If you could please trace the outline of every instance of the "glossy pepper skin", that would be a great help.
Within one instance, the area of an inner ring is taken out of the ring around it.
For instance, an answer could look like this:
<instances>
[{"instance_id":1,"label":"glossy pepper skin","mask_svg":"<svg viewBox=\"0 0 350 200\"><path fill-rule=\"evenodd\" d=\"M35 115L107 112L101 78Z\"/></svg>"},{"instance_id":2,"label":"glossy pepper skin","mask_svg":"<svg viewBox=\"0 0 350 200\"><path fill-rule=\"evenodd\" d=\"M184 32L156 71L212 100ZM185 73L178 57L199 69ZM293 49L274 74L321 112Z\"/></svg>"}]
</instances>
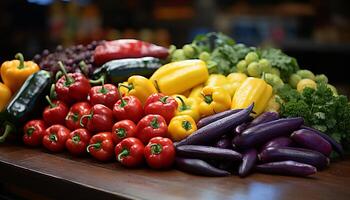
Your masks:
<instances>
[{"instance_id":1,"label":"glossy pepper skin","mask_svg":"<svg viewBox=\"0 0 350 200\"><path fill-rule=\"evenodd\" d=\"M137 138L131 137L123 139L120 143L116 144L115 151L116 158L123 166L130 167L136 167L142 164L144 160L144 144Z\"/></svg>"},{"instance_id":2,"label":"glossy pepper skin","mask_svg":"<svg viewBox=\"0 0 350 200\"><path fill-rule=\"evenodd\" d=\"M167 57L169 53L168 54L168 49L157 45L142 41L133 39L120 39L118 40L108 41L103 43L95 48L94 55L94 62L98 65L104 64L108 61L113 60L124 58L139 58L149 56L162 59Z\"/></svg>"},{"instance_id":3,"label":"glossy pepper skin","mask_svg":"<svg viewBox=\"0 0 350 200\"><path fill-rule=\"evenodd\" d=\"M24 61L23 55L21 53L17 53L15 56L16 60L9 61L5 61L1 66L1 77L4 82L5 85L10 88L10 90L14 93L18 90L29 76L34 73L40 70L39 66L35 63L31 61Z\"/></svg>"},{"instance_id":4,"label":"glossy pepper skin","mask_svg":"<svg viewBox=\"0 0 350 200\"><path fill-rule=\"evenodd\" d=\"M224 111L230 109L231 102L231 98L228 92L226 91L222 88L221 87L205 86L202 90L202 100L199 105L199 111L202 116L207 116Z\"/></svg>"},{"instance_id":5,"label":"glossy pepper skin","mask_svg":"<svg viewBox=\"0 0 350 200\"><path fill-rule=\"evenodd\" d=\"M48 95L46 98L49 104L50 105L46 107L43 112L43 118L45 122L49 125L58 124L64 125L65 123L65 119L68 113L68 108L64 102L59 100L51 101L51 100Z\"/></svg>"},{"instance_id":6,"label":"glossy pepper skin","mask_svg":"<svg viewBox=\"0 0 350 200\"><path fill-rule=\"evenodd\" d=\"M64 150L66 141L67 140L69 136L70 130L65 127L61 125L53 125L46 129L45 134L42 141L44 147L53 152L60 152Z\"/></svg>"},{"instance_id":7,"label":"glossy pepper skin","mask_svg":"<svg viewBox=\"0 0 350 200\"><path fill-rule=\"evenodd\" d=\"M23 137L23 141L26 145L34 147L39 146L42 144L42 140L45 133L46 127L45 122L42 120L32 120L28 122L27 122L24 127L23 130L24 134Z\"/></svg>"},{"instance_id":8,"label":"glossy pepper skin","mask_svg":"<svg viewBox=\"0 0 350 200\"><path fill-rule=\"evenodd\" d=\"M84 115L83 115L80 120L81 124L79 125L84 126L83 121L86 117L87 120L86 127L90 132L99 132L110 131L113 125L113 112L107 107L101 104L95 104L90 110L90 114Z\"/></svg>"},{"instance_id":9,"label":"glossy pepper skin","mask_svg":"<svg viewBox=\"0 0 350 200\"><path fill-rule=\"evenodd\" d=\"M175 158L175 148L172 141L170 139L166 138L158 137L154 137L156 138L152 138L144 149L144 155L148 165L152 168L157 169L165 169L171 167L174 162Z\"/></svg>"},{"instance_id":10,"label":"glossy pepper skin","mask_svg":"<svg viewBox=\"0 0 350 200\"><path fill-rule=\"evenodd\" d=\"M233 96L234 90L234 89L231 83L227 78L227 77L221 74L211 74L205 84L205 86L221 87L227 92L228 92L231 97Z\"/></svg>"},{"instance_id":11,"label":"glossy pepper skin","mask_svg":"<svg viewBox=\"0 0 350 200\"><path fill-rule=\"evenodd\" d=\"M128 78L128 85L120 85L120 86L128 89L127 95L136 96L141 102L143 106L147 99L151 94L157 93L157 91L155 87L150 80L142 76L136 75L135 75Z\"/></svg>"},{"instance_id":12,"label":"glossy pepper skin","mask_svg":"<svg viewBox=\"0 0 350 200\"><path fill-rule=\"evenodd\" d=\"M65 144L66 147L68 151L72 154L76 156L78 156L82 155L86 153L86 147L88 146L91 136L91 135L88 130L87 130L83 128L79 128L69 133L69 136Z\"/></svg>"},{"instance_id":13,"label":"glossy pepper skin","mask_svg":"<svg viewBox=\"0 0 350 200\"><path fill-rule=\"evenodd\" d=\"M150 114L151 115L147 115L141 119L137 125L137 130L136 137L140 139L143 143L143 144L147 144L151 138L156 137L166 137L167 135L168 128L165 120L162 116Z\"/></svg>"},{"instance_id":14,"label":"glossy pepper skin","mask_svg":"<svg viewBox=\"0 0 350 200\"><path fill-rule=\"evenodd\" d=\"M89 144L86 149L87 149L87 152L91 154L93 157L100 161L108 161L112 159L114 154L114 144L112 138L112 134L109 132L101 132L91 137Z\"/></svg>"},{"instance_id":15,"label":"glossy pepper skin","mask_svg":"<svg viewBox=\"0 0 350 200\"><path fill-rule=\"evenodd\" d=\"M209 73L205 62L197 59L188 60L173 62L162 66L151 76L150 81L158 87L158 91L166 95L180 94L192 88L197 85L204 83L208 79Z\"/></svg>"},{"instance_id":16,"label":"glossy pepper skin","mask_svg":"<svg viewBox=\"0 0 350 200\"><path fill-rule=\"evenodd\" d=\"M122 140L125 138L132 137L134 137L136 133L136 129L137 129L136 125L133 121L129 120L122 120L115 123L112 128L112 135L113 141L116 145L117 144Z\"/></svg>"},{"instance_id":17,"label":"glossy pepper skin","mask_svg":"<svg viewBox=\"0 0 350 200\"><path fill-rule=\"evenodd\" d=\"M190 92L189 96L187 97L192 99L199 103L200 101L201 103L202 97L201 92L204 86L205 85L202 84L198 85L193 88L192 89Z\"/></svg>"},{"instance_id":18,"label":"glossy pepper skin","mask_svg":"<svg viewBox=\"0 0 350 200\"><path fill-rule=\"evenodd\" d=\"M165 96L164 94L160 93L157 93L150 95L147 99L145 103L144 110L145 115L152 114L157 114L162 116L166 121L168 123L170 122L171 118L173 118L177 109L178 105L177 101L172 97L170 96Z\"/></svg>"},{"instance_id":19,"label":"glossy pepper skin","mask_svg":"<svg viewBox=\"0 0 350 200\"><path fill-rule=\"evenodd\" d=\"M192 98L186 98L185 96L181 95L173 95L173 96L176 100L178 102L178 106L176 111L175 116L185 115L189 115L190 116L197 122L200 118L199 110L198 106L197 101Z\"/></svg>"},{"instance_id":20,"label":"glossy pepper skin","mask_svg":"<svg viewBox=\"0 0 350 200\"><path fill-rule=\"evenodd\" d=\"M86 115L90 113L90 111L91 107L89 103L85 102L80 102L73 104L70 108L68 114L66 115L65 122L67 128L71 130L75 130L81 128L83 128L84 127L80 125L80 120L83 115ZM82 122L85 126L87 122L87 119L83 119Z\"/></svg>"},{"instance_id":21,"label":"glossy pepper skin","mask_svg":"<svg viewBox=\"0 0 350 200\"><path fill-rule=\"evenodd\" d=\"M194 120L191 116L187 115L179 115L181 116L177 116L172 119L168 127L168 131L170 138L174 141L179 141L185 138L190 135L195 131L197 130L196 122Z\"/></svg>"},{"instance_id":22,"label":"glossy pepper skin","mask_svg":"<svg viewBox=\"0 0 350 200\"><path fill-rule=\"evenodd\" d=\"M68 104L69 104L75 101L82 101L86 100L88 94L91 88L89 81L83 74L79 73L67 73L62 63L60 61L59 64L64 75L56 82L55 87L55 91L57 95L57 98L63 101Z\"/></svg>"},{"instance_id":23,"label":"glossy pepper skin","mask_svg":"<svg viewBox=\"0 0 350 200\"><path fill-rule=\"evenodd\" d=\"M111 84L104 84L104 83L100 86L95 86L90 89L89 96L90 97L89 100L90 104L94 105L97 104L102 104L106 106L111 109L113 109L114 104L118 101L119 97L117 89L117 87Z\"/></svg>"},{"instance_id":24,"label":"glossy pepper skin","mask_svg":"<svg viewBox=\"0 0 350 200\"><path fill-rule=\"evenodd\" d=\"M235 94L232 99L232 103L231 108L234 109L246 108L247 107L252 103L254 102L254 107L253 111L258 115L262 113L267 106L267 104L272 95L272 87L263 80L258 78L248 77L250 78L245 79L245 80L237 90Z\"/></svg>"},{"instance_id":25,"label":"glossy pepper skin","mask_svg":"<svg viewBox=\"0 0 350 200\"><path fill-rule=\"evenodd\" d=\"M118 121L127 119L133 121L136 125L143 116L143 112L144 113L141 101L137 98L134 96L124 96L119 100L117 101L113 107L113 112L114 118L118 120ZM118 88L121 89L121 87Z\"/></svg>"},{"instance_id":26,"label":"glossy pepper skin","mask_svg":"<svg viewBox=\"0 0 350 200\"><path fill-rule=\"evenodd\" d=\"M0 82L0 95L1 93L0 98L0 110L1 112L6 105L7 105L11 98L12 94L11 90L4 84Z\"/></svg>"},{"instance_id":27,"label":"glossy pepper skin","mask_svg":"<svg viewBox=\"0 0 350 200\"><path fill-rule=\"evenodd\" d=\"M16 132L16 127L22 127L24 123L31 119L39 114L38 110L42 110L45 103L45 96L48 92L51 84L51 78L49 73L45 70L41 70L29 76L18 91L16 92L5 107L0 114L0 119L3 120L1 126L4 127L2 135L0 137L0 143L3 142L10 133Z\"/></svg>"},{"instance_id":28,"label":"glossy pepper skin","mask_svg":"<svg viewBox=\"0 0 350 200\"><path fill-rule=\"evenodd\" d=\"M247 80L247 75L243 73L239 73L237 72L235 73L231 73L227 75L227 79L232 88L232 92L234 92L230 95L233 96L237 89L243 82L246 78Z\"/></svg>"}]
</instances>

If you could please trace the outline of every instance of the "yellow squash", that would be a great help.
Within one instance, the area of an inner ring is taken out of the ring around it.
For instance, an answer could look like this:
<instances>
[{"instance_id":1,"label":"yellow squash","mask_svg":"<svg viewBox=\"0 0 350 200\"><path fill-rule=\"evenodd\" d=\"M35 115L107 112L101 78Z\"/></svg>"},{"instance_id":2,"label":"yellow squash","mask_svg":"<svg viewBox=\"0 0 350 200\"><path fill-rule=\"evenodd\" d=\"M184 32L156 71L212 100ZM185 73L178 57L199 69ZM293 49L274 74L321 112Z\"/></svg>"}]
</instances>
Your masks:
<instances>
[{"instance_id":1,"label":"yellow squash","mask_svg":"<svg viewBox=\"0 0 350 200\"><path fill-rule=\"evenodd\" d=\"M163 93L167 95L180 94L190 89L199 84L203 83L207 80L209 75L208 70L206 65L203 61L196 59L188 60L173 62L165 65L161 67L152 75L150 79L155 85L161 93Z\"/></svg>"},{"instance_id":2,"label":"yellow squash","mask_svg":"<svg viewBox=\"0 0 350 200\"><path fill-rule=\"evenodd\" d=\"M231 108L234 109L246 108L247 107L254 102L254 107L253 111L258 115L264 111L266 107L268 102L272 95L272 87L263 80L258 78L249 77L242 83L235 93L235 95L233 96Z\"/></svg>"}]
</instances>

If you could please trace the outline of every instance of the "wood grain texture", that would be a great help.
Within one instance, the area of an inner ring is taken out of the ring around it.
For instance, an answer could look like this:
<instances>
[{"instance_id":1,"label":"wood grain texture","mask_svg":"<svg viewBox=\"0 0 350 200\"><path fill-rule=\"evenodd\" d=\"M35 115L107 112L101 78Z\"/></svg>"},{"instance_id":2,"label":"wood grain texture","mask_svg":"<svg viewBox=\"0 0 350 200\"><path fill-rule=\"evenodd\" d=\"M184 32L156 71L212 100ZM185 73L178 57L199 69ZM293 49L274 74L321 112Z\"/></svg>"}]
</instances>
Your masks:
<instances>
[{"instance_id":1,"label":"wood grain texture","mask_svg":"<svg viewBox=\"0 0 350 200\"><path fill-rule=\"evenodd\" d=\"M101 163L89 158L73 158L68 153L52 154L47 152L43 149L31 149L18 144L1 144L0 149L0 182L28 189L46 197L54 199L72 197L79 199L89 198L100 199L186 199L261 199L265 200L282 199L350 199L350 158L333 163L329 168L309 178L303 178L267 175L257 173L243 179L236 176L213 178L196 176L173 170L160 172L145 168L141 169L125 169L115 162Z\"/></svg>"}]
</instances>

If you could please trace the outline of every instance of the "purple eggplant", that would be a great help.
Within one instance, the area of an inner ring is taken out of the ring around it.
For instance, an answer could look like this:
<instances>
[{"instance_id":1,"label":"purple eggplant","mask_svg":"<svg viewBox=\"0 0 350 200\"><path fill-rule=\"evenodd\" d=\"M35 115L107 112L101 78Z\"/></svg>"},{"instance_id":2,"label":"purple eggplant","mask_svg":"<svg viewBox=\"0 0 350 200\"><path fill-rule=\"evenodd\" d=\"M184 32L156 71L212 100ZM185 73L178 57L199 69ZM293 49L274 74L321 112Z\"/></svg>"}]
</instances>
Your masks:
<instances>
[{"instance_id":1,"label":"purple eggplant","mask_svg":"<svg viewBox=\"0 0 350 200\"><path fill-rule=\"evenodd\" d=\"M213 146L218 148L225 149L232 149L232 139L231 137L227 135L223 135L219 140L215 142Z\"/></svg>"},{"instance_id":2,"label":"purple eggplant","mask_svg":"<svg viewBox=\"0 0 350 200\"><path fill-rule=\"evenodd\" d=\"M257 165L255 168L256 171L264 173L275 174L283 175L298 176L308 176L316 173L318 171L317 170L314 166L298 162L292 161L282 161L278 162L274 162Z\"/></svg>"},{"instance_id":3,"label":"purple eggplant","mask_svg":"<svg viewBox=\"0 0 350 200\"><path fill-rule=\"evenodd\" d=\"M322 137L313 131L306 129L301 129L292 133L291 136L290 136L293 141L303 147L313 150L317 151L324 154L325 156L329 156L332 150L332 147L330 143Z\"/></svg>"},{"instance_id":4,"label":"purple eggplant","mask_svg":"<svg viewBox=\"0 0 350 200\"><path fill-rule=\"evenodd\" d=\"M301 125L301 128L310 130L319 135L326 140L332 145L333 150L334 150L341 156L345 155L344 154L344 151L342 147L342 145L337 142L331 137L328 135L313 128L309 127L303 125L302 127Z\"/></svg>"},{"instance_id":5,"label":"purple eggplant","mask_svg":"<svg viewBox=\"0 0 350 200\"><path fill-rule=\"evenodd\" d=\"M176 157L175 162L176 168L180 170L188 173L206 176L226 176L230 175L230 172L223 170L217 168L204 161L199 159L187 158Z\"/></svg>"},{"instance_id":6,"label":"purple eggplant","mask_svg":"<svg viewBox=\"0 0 350 200\"><path fill-rule=\"evenodd\" d=\"M242 149L246 149L253 148L265 143L270 140L274 138L282 136L286 136L290 134L294 131L298 129L303 123L303 118L299 117L294 118L288 118L280 119L260 124L247 129L242 132L239 136L235 138L233 142L238 148Z\"/></svg>"},{"instance_id":7,"label":"purple eggplant","mask_svg":"<svg viewBox=\"0 0 350 200\"><path fill-rule=\"evenodd\" d=\"M238 173L240 177L244 177L248 175L250 173L254 166L256 162L257 158L257 151L254 149L250 149L243 153L243 156L241 165L239 167Z\"/></svg>"},{"instance_id":8,"label":"purple eggplant","mask_svg":"<svg viewBox=\"0 0 350 200\"><path fill-rule=\"evenodd\" d=\"M329 165L329 158L328 158L321 153L320 153L316 151L302 148L285 147L273 148L275 147L271 147L261 152L258 156L260 161L264 163L269 162L290 160L303 163L309 164L319 169L322 169Z\"/></svg>"},{"instance_id":9,"label":"purple eggplant","mask_svg":"<svg viewBox=\"0 0 350 200\"><path fill-rule=\"evenodd\" d=\"M213 159L226 160L237 161L241 161L242 157L243 156L239 153L235 151L229 149L225 149L214 147L195 145L184 145L176 147L176 154L180 156L192 158L205 159Z\"/></svg>"},{"instance_id":10,"label":"purple eggplant","mask_svg":"<svg viewBox=\"0 0 350 200\"><path fill-rule=\"evenodd\" d=\"M240 125L236 127L235 132L238 134L240 134L246 129L260 124L272 121L279 119L279 114L276 112L264 112L249 123L245 123Z\"/></svg>"},{"instance_id":11,"label":"purple eggplant","mask_svg":"<svg viewBox=\"0 0 350 200\"><path fill-rule=\"evenodd\" d=\"M223 118L209 124L199 129L186 138L177 143L176 146L187 145L196 144L200 145L209 144L221 137L224 134L231 130L236 126L244 122L249 118L249 114L250 114L254 106L254 103L247 108L235 113Z\"/></svg>"},{"instance_id":12,"label":"purple eggplant","mask_svg":"<svg viewBox=\"0 0 350 200\"><path fill-rule=\"evenodd\" d=\"M207 125L218 120L231 115L238 112L242 110L243 109L236 109L234 110L229 110L225 111L215 114L205 117L201 119L197 122L197 127L198 129Z\"/></svg>"},{"instance_id":13,"label":"purple eggplant","mask_svg":"<svg viewBox=\"0 0 350 200\"><path fill-rule=\"evenodd\" d=\"M261 151L262 151L270 147L288 147L292 145L293 143L293 142L290 138L286 137L278 137L276 138L275 138L269 141L262 146Z\"/></svg>"}]
</instances>

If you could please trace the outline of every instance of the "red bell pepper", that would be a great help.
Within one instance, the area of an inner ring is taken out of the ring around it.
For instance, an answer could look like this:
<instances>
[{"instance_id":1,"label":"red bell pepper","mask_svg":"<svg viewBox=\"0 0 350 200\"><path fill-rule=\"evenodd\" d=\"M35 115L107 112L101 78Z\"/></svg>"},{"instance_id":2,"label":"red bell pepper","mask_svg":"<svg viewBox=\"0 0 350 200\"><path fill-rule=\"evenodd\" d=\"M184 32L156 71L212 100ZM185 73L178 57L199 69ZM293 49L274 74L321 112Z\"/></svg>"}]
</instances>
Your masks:
<instances>
[{"instance_id":1,"label":"red bell pepper","mask_svg":"<svg viewBox=\"0 0 350 200\"><path fill-rule=\"evenodd\" d=\"M90 111L91 107L89 103L85 102L79 102L74 104L70 107L70 108L68 113L65 119L65 123L68 129L73 130L79 129L84 127L80 125L80 120L83 115L86 115L90 113ZM85 126L87 122L87 119L85 119L82 121Z\"/></svg>"},{"instance_id":2,"label":"red bell pepper","mask_svg":"<svg viewBox=\"0 0 350 200\"><path fill-rule=\"evenodd\" d=\"M90 140L89 144L86 149L88 150L86 151L92 155L92 156L98 160L103 161L108 161L112 159L114 154L114 144L112 138L112 134L109 132L102 132L93 136Z\"/></svg>"},{"instance_id":3,"label":"red bell pepper","mask_svg":"<svg viewBox=\"0 0 350 200\"><path fill-rule=\"evenodd\" d=\"M24 134L23 137L23 141L26 145L31 146L38 146L42 144L42 139L45 133L46 126L44 121L42 120L31 120L26 123L23 129Z\"/></svg>"},{"instance_id":4,"label":"red bell pepper","mask_svg":"<svg viewBox=\"0 0 350 200\"><path fill-rule=\"evenodd\" d=\"M170 139L166 138L158 137L156 137L151 139L146 147L145 146L144 153L145 157L148 165L152 168L157 169L161 169L168 168L173 164L175 157L175 148L172 141Z\"/></svg>"},{"instance_id":5,"label":"red bell pepper","mask_svg":"<svg viewBox=\"0 0 350 200\"><path fill-rule=\"evenodd\" d=\"M174 116L177 109L178 105L177 101L172 97L170 96L165 96L164 94L160 93L157 93L150 95L147 99L145 103L144 111L146 115L149 114L156 114L160 115L165 119L168 124L170 121Z\"/></svg>"},{"instance_id":6,"label":"red bell pepper","mask_svg":"<svg viewBox=\"0 0 350 200\"><path fill-rule=\"evenodd\" d=\"M90 90L91 86L88 79L82 74L80 73L67 73L62 63L63 62L59 62L60 67L63 72L64 76L63 76L56 82L55 87L55 91L57 95L57 98L69 104L75 101L85 101Z\"/></svg>"},{"instance_id":7,"label":"red bell pepper","mask_svg":"<svg viewBox=\"0 0 350 200\"><path fill-rule=\"evenodd\" d=\"M90 132L96 132L111 131L111 129L113 125L113 114L112 110L105 106L101 104L95 104L90 110L90 114L84 115L81 117L80 121L80 125L84 127L83 121L86 117L87 120L86 127Z\"/></svg>"},{"instance_id":8,"label":"red bell pepper","mask_svg":"<svg viewBox=\"0 0 350 200\"><path fill-rule=\"evenodd\" d=\"M130 120L123 120L114 124L112 128L112 137L115 144L117 144L122 140L125 138L132 137L136 134L136 128L137 128L134 122Z\"/></svg>"},{"instance_id":9,"label":"red bell pepper","mask_svg":"<svg viewBox=\"0 0 350 200\"><path fill-rule=\"evenodd\" d=\"M113 112L114 116L118 121L127 119L133 121L134 123L138 123L138 122L143 116L143 111L142 104L140 100L134 96L129 95L131 96L125 96L116 102L113 108ZM121 97L119 88L118 87L119 97L120 95Z\"/></svg>"},{"instance_id":10,"label":"red bell pepper","mask_svg":"<svg viewBox=\"0 0 350 200\"><path fill-rule=\"evenodd\" d=\"M89 100L92 105L98 104L102 104L106 106L111 109L113 109L114 104L118 101L119 97L117 89L117 87L111 84L104 84L103 78L102 80L102 86L95 86L90 89L89 95L90 99Z\"/></svg>"},{"instance_id":11,"label":"red bell pepper","mask_svg":"<svg viewBox=\"0 0 350 200\"><path fill-rule=\"evenodd\" d=\"M67 116L68 111L69 111L67 106L63 101L57 100L51 101L51 100L48 95L46 98L49 104L50 105L46 107L43 112L43 118L45 122L49 125L58 124L64 125L65 121L65 117Z\"/></svg>"},{"instance_id":12,"label":"red bell pepper","mask_svg":"<svg viewBox=\"0 0 350 200\"><path fill-rule=\"evenodd\" d=\"M142 142L138 139L133 137L129 137L124 139L119 143L116 145L115 150L115 154L117 159L123 166L130 167L134 167L138 166L143 163L144 157L144 146Z\"/></svg>"},{"instance_id":13,"label":"red bell pepper","mask_svg":"<svg viewBox=\"0 0 350 200\"><path fill-rule=\"evenodd\" d=\"M141 119L137 125L137 130L136 137L140 139L144 144L147 144L151 138L156 137L166 137L167 135L167 125L164 118L163 117L159 115L155 115L151 114L152 115L147 115Z\"/></svg>"},{"instance_id":14,"label":"red bell pepper","mask_svg":"<svg viewBox=\"0 0 350 200\"><path fill-rule=\"evenodd\" d=\"M119 59L124 58L137 58L151 56L149 57L154 57L162 59L167 57L169 53L168 54L168 49L157 45L142 41L133 39L118 39L120 40L108 41L103 43L95 48L94 55L94 61L97 65L101 65L111 60Z\"/></svg>"},{"instance_id":15,"label":"red bell pepper","mask_svg":"<svg viewBox=\"0 0 350 200\"><path fill-rule=\"evenodd\" d=\"M82 155L86 153L86 148L89 143L91 136L87 129L79 128L81 129L77 129L71 132L70 133L65 145L69 152L77 156Z\"/></svg>"},{"instance_id":16,"label":"red bell pepper","mask_svg":"<svg viewBox=\"0 0 350 200\"><path fill-rule=\"evenodd\" d=\"M44 146L45 147L49 150L53 152L59 152L64 150L66 141L67 140L69 136L70 130L65 127L61 125L53 125L46 129L45 134L42 141Z\"/></svg>"}]
</instances>

